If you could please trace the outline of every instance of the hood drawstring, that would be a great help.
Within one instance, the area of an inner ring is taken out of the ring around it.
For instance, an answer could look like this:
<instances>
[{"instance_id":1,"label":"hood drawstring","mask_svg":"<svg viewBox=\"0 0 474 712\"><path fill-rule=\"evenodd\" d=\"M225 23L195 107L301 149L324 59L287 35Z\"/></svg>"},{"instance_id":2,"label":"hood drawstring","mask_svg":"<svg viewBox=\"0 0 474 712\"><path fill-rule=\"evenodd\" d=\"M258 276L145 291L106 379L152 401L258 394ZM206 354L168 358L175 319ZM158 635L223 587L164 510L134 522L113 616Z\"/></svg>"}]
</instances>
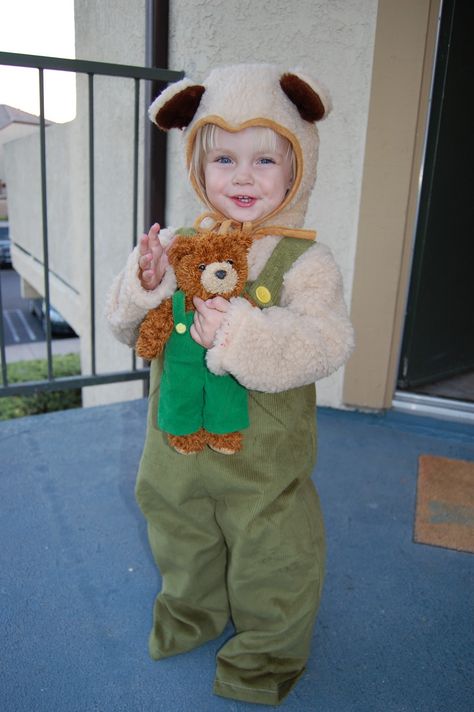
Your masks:
<instances>
[{"instance_id":1,"label":"hood drawstring","mask_svg":"<svg viewBox=\"0 0 474 712\"><path fill-rule=\"evenodd\" d=\"M297 228L292 228L275 225L271 225L259 227L253 227L252 222L248 221L241 223L231 219L223 219L219 214L211 212L203 212L194 222L194 229L198 232L203 232L214 231L218 234L224 234L233 230L240 231L246 233L251 233L254 239L258 239L268 235L275 235L285 237L290 237L308 240L316 240L316 231Z\"/></svg>"}]
</instances>

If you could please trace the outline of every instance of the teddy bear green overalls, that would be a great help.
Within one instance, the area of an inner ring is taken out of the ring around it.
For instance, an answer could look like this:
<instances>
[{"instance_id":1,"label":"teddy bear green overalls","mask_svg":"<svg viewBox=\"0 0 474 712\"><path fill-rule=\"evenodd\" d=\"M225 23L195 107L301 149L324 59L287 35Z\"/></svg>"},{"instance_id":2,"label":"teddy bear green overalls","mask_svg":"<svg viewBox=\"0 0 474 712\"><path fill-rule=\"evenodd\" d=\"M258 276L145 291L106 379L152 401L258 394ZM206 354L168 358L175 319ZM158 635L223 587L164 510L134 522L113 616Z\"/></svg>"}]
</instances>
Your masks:
<instances>
[{"instance_id":1,"label":"teddy bear green overalls","mask_svg":"<svg viewBox=\"0 0 474 712\"><path fill-rule=\"evenodd\" d=\"M250 427L245 431L243 451L228 457L206 448L195 456L178 455L168 444L165 433L157 428L156 417L161 375L161 360L152 361L151 372L148 431L137 480L136 497L148 522L150 544L162 577L162 589L154 604L154 620L149 642L151 657L158 659L185 652L221 634L230 617L236 632L218 652L215 693L246 701L278 705L304 671L315 617L319 604L324 573L325 543L319 500L311 480L316 455L315 386L310 385L278 393L248 392ZM257 294L271 295L263 306L278 304L283 275L306 246L303 240L282 239L256 281L246 289L258 301Z\"/></svg>"},{"instance_id":2,"label":"teddy bear green overalls","mask_svg":"<svg viewBox=\"0 0 474 712\"><path fill-rule=\"evenodd\" d=\"M164 362L160 388L160 396L158 410L158 426L163 430L174 435L186 435L194 433L203 428L209 432L219 434L229 433L247 428L249 424L246 389L230 374L218 376L208 370L205 361L205 349L193 340L190 334L190 328L194 319L194 311L185 311L185 293L178 289L172 298L173 329L164 349Z\"/></svg>"}]
</instances>

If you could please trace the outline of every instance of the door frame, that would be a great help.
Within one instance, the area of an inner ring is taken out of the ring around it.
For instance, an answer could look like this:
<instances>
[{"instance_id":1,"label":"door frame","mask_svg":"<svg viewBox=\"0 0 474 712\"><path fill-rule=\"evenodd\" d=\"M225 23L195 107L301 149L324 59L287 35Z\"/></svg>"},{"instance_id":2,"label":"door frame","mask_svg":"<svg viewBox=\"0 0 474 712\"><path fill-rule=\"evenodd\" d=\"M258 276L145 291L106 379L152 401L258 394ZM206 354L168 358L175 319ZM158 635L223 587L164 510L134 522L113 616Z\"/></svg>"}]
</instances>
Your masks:
<instances>
[{"instance_id":1,"label":"door frame","mask_svg":"<svg viewBox=\"0 0 474 712\"><path fill-rule=\"evenodd\" d=\"M351 305L351 317L356 331L356 349L345 370L343 398L345 404L372 409L391 408L395 390L408 294L425 146L442 0L398 0L379 0L378 7L370 103L358 230L358 237Z\"/></svg>"},{"instance_id":2,"label":"door frame","mask_svg":"<svg viewBox=\"0 0 474 712\"><path fill-rule=\"evenodd\" d=\"M468 101L465 90L468 85L472 62L467 60L470 34L474 18L472 6L464 0L443 0L442 15L439 34L428 130L409 291L401 349L397 385L402 392L417 392L417 386L433 383L474 370L474 319L466 323L469 301L471 297L472 261L474 254L468 226L472 225L472 181L459 170L459 156L469 152L468 144L472 139L472 122L468 108L460 110L459 101ZM463 207L458 201L463 194L464 208L470 211L462 221L463 227L459 227L459 219L463 214Z\"/></svg>"}]
</instances>

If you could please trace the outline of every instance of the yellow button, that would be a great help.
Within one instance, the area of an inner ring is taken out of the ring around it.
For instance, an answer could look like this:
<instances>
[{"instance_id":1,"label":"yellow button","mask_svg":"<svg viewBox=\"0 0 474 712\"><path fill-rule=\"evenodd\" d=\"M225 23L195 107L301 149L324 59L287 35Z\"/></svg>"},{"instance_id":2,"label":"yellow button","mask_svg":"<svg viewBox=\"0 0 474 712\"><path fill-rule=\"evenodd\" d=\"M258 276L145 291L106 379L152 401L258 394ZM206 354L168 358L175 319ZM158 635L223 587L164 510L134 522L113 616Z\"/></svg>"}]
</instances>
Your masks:
<instances>
[{"instance_id":1,"label":"yellow button","mask_svg":"<svg viewBox=\"0 0 474 712\"><path fill-rule=\"evenodd\" d=\"M186 332L187 328L185 324L183 323L177 323L175 327L176 332L179 334L183 334Z\"/></svg>"},{"instance_id":2,"label":"yellow button","mask_svg":"<svg viewBox=\"0 0 474 712\"><path fill-rule=\"evenodd\" d=\"M257 298L261 303L266 304L271 301L271 294L269 290L269 289L264 286L258 286L255 293Z\"/></svg>"}]
</instances>

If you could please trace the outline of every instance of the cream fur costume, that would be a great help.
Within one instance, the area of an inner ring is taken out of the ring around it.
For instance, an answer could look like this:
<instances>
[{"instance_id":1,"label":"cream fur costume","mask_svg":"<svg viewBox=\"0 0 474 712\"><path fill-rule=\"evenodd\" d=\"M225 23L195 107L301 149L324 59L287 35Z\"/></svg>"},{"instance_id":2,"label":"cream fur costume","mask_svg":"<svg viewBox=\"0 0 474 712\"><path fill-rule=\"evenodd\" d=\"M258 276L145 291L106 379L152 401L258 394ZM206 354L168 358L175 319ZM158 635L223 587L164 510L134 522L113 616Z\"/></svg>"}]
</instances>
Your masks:
<instances>
[{"instance_id":1,"label":"cream fur costume","mask_svg":"<svg viewBox=\"0 0 474 712\"><path fill-rule=\"evenodd\" d=\"M207 367L216 375L230 373L249 390L251 432L242 452L229 458L209 451L188 458L171 453L156 426L156 406L159 389L159 365L153 362L148 431L137 486L137 498L149 522L150 542L163 577L163 590L155 602L154 625L150 638L150 655L160 658L182 652L220 634L230 614L237 633L219 652L215 689L216 694L253 702L278 704L303 673L322 586L324 563L324 541L321 515L311 476L315 461L314 382L336 371L347 359L353 347L353 334L344 302L341 275L329 249L316 241L287 269L278 305L257 309L241 297L234 298L207 356ZM185 79L167 88L150 106L150 117L161 129L182 128L189 163L197 130L208 122L232 132L251 126L268 126L290 140L296 157L296 175L291 189L280 207L257 223L237 226L251 231L256 236L249 252L249 279L255 282L283 236L309 237L302 229L308 201L315 182L319 142L316 125L332 108L326 89L300 72L285 72L273 65L239 65L214 70L202 85ZM177 280L169 267L160 285L152 292L142 289L138 276L138 249L134 250L113 285L108 298L107 318L117 339L132 346L145 313L173 294ZM210 213L196 227L225 224L226 217L217 213L192 175L194 188ZM172 228L160 231L160 239L165 245L175 232Z\"/></svg>"},{"instance_id":2,"label":"cream fur costume","mask_svg":"<svg viewBox=\"0 0 474 712\"><path fill-rule=\"evenodd\" d=\"M329 375L345 363L352 349L352 328L347 317L340 272L328 248L316 242L293 266L285 276L280 307L270 308L263 312L254 309L242 299L235 299L213 347L207 353L207 365L216 374L230 372L247 388L271 392L277 392L314 382ZM315 183L319 141L316 125L302 119L297 108L282 91L276 92L281 72L277 67L266 65L252 65L245 76L240 67L230 67L213 71L204 85L206 89L186 133L188 161L196 129L204 123L215 123L230 130L255 125L267 125L285 135L291 142L296 154L298 170L292 189L276 215L267 216L259 227L276 224L291 228L302 228L310 194ZM168 270L162 283L152 293L143 289L138 278L138 247L130 256L125 270L114 283L107 306L107 317L117 339L132 346L136 339L138 326L146 312L174 293L177 285L172 271ZM255 280L280 238L271 234L254 242L249 254L249 279ZM165 90L150 107L150 117L155 118L163 103L179 96L181 92L197 87L190 80L184 79ZM331 102L325 90L303 75L297 75L317 92L323 103L323 118L331 110ZM161 230L160 239L164 245L171 239L174 230ZM202 201L211 209L194 180L194 185Z\"/></svg>"}]
</instances>

